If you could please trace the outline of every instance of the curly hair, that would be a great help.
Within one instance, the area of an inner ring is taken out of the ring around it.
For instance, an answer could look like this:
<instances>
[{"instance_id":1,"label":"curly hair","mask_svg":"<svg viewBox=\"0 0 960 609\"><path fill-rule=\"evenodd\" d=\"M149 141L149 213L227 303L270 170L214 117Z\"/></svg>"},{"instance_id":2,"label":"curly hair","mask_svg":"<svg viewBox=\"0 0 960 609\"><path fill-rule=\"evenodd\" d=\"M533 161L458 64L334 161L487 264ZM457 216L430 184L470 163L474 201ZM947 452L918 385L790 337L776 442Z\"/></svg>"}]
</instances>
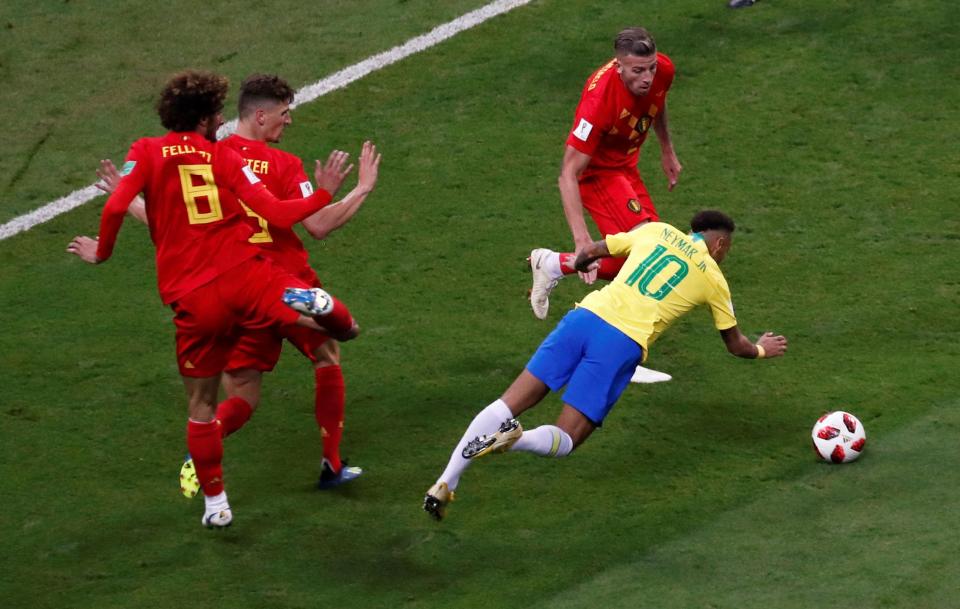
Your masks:
<instances>
[{"instance_id":1,"label":"curly hair","mask_svg":"<svg viewBox=\"0 0 960 609\"><path fill-rule=\"evenodd\" d=\"M294 91L285 80L276 75L264 74L254 74L247 77L241 84L238 105L239 114L242 119L255 110L257 105L264 102L285 103L292 103L294 96Z\"/></svg>"},{"instance_id":2,"label":"curly hair","mask_svg":"<svg viewBox=\"0 0 960 609\"><path fill-rule=\"evenodd\" d=\"M192 131L198 126L201 120L213 116L222 111L230 82L226 77L211 72L187 70L173 75L162 90L157 106L157 110L163 126L172 131Z\"/></svg>"},{"instance_id":3,"label":"curly hair","mask_svg":"<svg viewBox=\"0 0 960 609\"><path fill-rule=\"evenodd\" d=\"M731 234L735 231L735 224L732 218L722 212L715 210L703 210L694 215L690 222L691 228L694 232L703 232L709 230L721 230Z\"/></svg>"},{"instance_id":4,"label":"curly hair","mask_svg":"<svg viewBox=\"0 0 960 609\"><path fill-rule=\"evenodd\" d=\"M622 30L616 37L614 44L614 49L618 55L632 55L642 57L646 57L656 53L656 45L651 35L645 28L639 27L632 27Z\"/></svg>"}]
</instances>

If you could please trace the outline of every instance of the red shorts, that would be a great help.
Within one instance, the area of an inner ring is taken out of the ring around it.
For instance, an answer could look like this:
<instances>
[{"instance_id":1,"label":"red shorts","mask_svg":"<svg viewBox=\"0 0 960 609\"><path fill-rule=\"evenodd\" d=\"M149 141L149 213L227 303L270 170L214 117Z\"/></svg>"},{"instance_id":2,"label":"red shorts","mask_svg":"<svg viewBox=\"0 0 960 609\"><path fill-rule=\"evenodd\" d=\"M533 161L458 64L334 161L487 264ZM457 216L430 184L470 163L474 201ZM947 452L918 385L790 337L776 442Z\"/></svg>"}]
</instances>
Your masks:
<instances>
[{"instance_id":1,"label":"red shorts","mask_svg":"<svg viewBox=\"0 0 960 609\"><path fill-rule=\"evenodd\" d=\"M226 369L229 371L250 368L263 372L272 371L280 357L283 339L287 340L309 359L313 362L317 361L314 353L319 347L330 339L328 334L293 324L271 329L244 331L230 354ZM322 287L318 279L313 274L313 281L307 281L312 287ZM296 276L302 280L306 279L303 273Z\"/></svg>"},{"instance_id":2,"label":"red shorts","mask_svg":"<svg viewBox=\"0 0 960 609\"><path fill-rule=\"evenodd\" d=\"M581 197L584 207L589 213L603 236L625 232L646 221L658 221L659 217L638 172L611 170L598 170L584 174L579 183Z\"/></svg>"},{"instance_id":3,"label":"red shorts","mask_svg":"<svg viewBox=\"0 0 960 609\"><path fill-rule=\"evenodd\" d=\"M297 312L283 304L281 298L285 287L311 287L265 259L258 256L244 262L171 304L175 315L177 359L181 375L201 378L219 375L226 367L231 352L244 332L273 329L294 324L300 316Z\"/></svg>"}]
</instances>

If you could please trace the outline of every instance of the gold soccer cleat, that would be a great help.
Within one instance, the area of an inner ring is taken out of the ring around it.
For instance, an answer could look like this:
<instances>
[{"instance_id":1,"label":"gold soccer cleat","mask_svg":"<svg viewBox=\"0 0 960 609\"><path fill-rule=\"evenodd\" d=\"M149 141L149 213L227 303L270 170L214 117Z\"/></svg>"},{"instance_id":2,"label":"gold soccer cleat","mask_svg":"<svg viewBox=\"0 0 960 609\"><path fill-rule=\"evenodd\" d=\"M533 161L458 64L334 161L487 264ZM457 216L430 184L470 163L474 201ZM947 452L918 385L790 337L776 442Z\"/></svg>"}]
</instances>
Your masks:
<instances>
[{"instance_id":1,"label":"gold soccer cleat","mask_svg":"<svg viewBox=\"0 0 960 609\"><path fill-rule=\"evenodd\" d=\"M186 498L191 499L196 496L200 488L200 484L195 470L193 460L188 454L181 468L179 477L180 491Z\"/></svg>"},{"instance_id":2,"label":"gold soccer cleat","mask_svg":"<svg viewBox=\"0 0 960 609\"><path fill-rule=\"evenodd\" d=\"M480 436L469 442L462 451L463 458L470 459L475 459L491 453L499 453L506 452L521 436L523 432L522 426L517 419L511 418L503 422L497 432L491 435Z\"/></svg>"},{"instance_id":3,"label":"gold soccer cleat","mask_svg":"<svg viewBox=\"0 0 960 609\"><path fill-rule=\"evenodd\" d=\"M436 482L427 492L424 498L423 509L432 517L438 521L444 517L447 505L455 499L455 493L448 488L447 482Z\"/></svg>"}]
</instances>

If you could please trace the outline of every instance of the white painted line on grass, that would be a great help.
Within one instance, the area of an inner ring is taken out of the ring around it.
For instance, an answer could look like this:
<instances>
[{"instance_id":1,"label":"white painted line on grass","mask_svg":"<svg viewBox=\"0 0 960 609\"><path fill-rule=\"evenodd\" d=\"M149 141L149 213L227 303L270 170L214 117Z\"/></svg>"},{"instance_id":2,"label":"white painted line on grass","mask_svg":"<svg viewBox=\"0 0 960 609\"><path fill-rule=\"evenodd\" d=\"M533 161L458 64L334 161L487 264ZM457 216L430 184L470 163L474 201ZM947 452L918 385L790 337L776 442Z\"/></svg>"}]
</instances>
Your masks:
<instances>
[{"instance_id":1,"label":"white painted line on grass","mask_svg":"<svg viewBox=\"0 0 960 609\"><path fill-rule=\"evenodd\" d=\"M306 86L297 91L294 106L309 103L326 94L344 87L369 74L438 44L466 30L474 27L494 17L530 3L533 0L497 0L480 8L465 14L403 44L371 57L337 72L315 83ZM38 209L18 217L0 226L0 240L6 239L41 224L88 202L103 193L94 185L90 185L49 203ZM218 133L221 138L232 134L238 122L234 119L224 124Z\"/></svg>"}]
</instances>

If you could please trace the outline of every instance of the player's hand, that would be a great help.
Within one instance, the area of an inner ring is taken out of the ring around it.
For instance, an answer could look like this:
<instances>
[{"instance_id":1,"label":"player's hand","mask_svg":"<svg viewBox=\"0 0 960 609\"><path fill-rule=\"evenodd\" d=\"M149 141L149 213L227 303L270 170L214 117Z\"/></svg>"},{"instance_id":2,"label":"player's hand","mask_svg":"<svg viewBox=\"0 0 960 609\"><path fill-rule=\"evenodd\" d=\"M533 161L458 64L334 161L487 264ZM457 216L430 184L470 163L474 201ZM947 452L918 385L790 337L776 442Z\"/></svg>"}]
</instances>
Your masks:
<instances>
[{"instance_id":1,"label":"player's hand","mask_svg":"<svg viewBox=\"0 0 960 609\"><path fill-rule=\"evenodd\" d=\"M69 244L66 251L75 255L85 262L92 264L98 264L102 262L96 255L98 244L98 239L84 236L77 236Z\"/></svg>"},{"instance_id":2,"label":"player's hand","mask_svg":"<svg viewBox=\"0 0 960 609\"><path fill-rule=\"evenodd\" d=\"M586 272L578 272L581 279L586 285L592 285L596 280L599 267L599 261L595 261L588 266L589 270ZM589 241L588 243L581 245L575 244L575 253L574 260L580 255L581 251L591 244Z\"/></svg>"},{"instance_id":3,"label":"player's hand","mask_svg":"<svg viewBox=\"0 0 960 609\"><path fill-rule=\"evenodd\" d=\"M663 170L668 180L668 191L672 191L678 182L682 167L672 147L661 151L661 161Z\"/></svg>"},{"instance_id":4,"label":"player's hand","mask_svg":"<svg viewBox=\"0 0 960 609\"><path fill-rule=\"evenodd\" d=\"M111 194L116 188L123 177L110 159L105 159L100 161L100 168L95 171L101 181L96 183L96 187L107 194Z\"/></svg>"},{"instance_id":5,"label":"player's hand","mask_svg":"<svg viewBox=\"0 0 960 609\"><path fill-rule=\"evenodd\" d=\"M784 355L787 349L787 339L781 335L775 335L771 332L765 332L759 339L756 344L762 347L765 353L765 358L769 358L778 357Z\"/></svg>"},{"instance_id":6,"label":"player's hand","mask_svg":"<svg viewBox=\"0 0 960 609\"><path fill-rule=\"evenodd\" d=\"M353 169L353 164L347 165L349 154L343 151L337 150L333 150L330 154L325 164L317 159L314 177L318 187L327 191L332 195L336 194L345 179Z\"/></svg>"},{"instance_id":7,"label":"player's hand","mask_svg":"<svg viewBox=\"0 0 960 609\"><path fill-rule=\"evenodd\" d=\"M381 158L381 154L377 152L376 146L369 141L364 141L359 160L359 168L358 187L368 192L372 191L376 184L378 177L378 170Z\"/></svg>"}]
</instances>

